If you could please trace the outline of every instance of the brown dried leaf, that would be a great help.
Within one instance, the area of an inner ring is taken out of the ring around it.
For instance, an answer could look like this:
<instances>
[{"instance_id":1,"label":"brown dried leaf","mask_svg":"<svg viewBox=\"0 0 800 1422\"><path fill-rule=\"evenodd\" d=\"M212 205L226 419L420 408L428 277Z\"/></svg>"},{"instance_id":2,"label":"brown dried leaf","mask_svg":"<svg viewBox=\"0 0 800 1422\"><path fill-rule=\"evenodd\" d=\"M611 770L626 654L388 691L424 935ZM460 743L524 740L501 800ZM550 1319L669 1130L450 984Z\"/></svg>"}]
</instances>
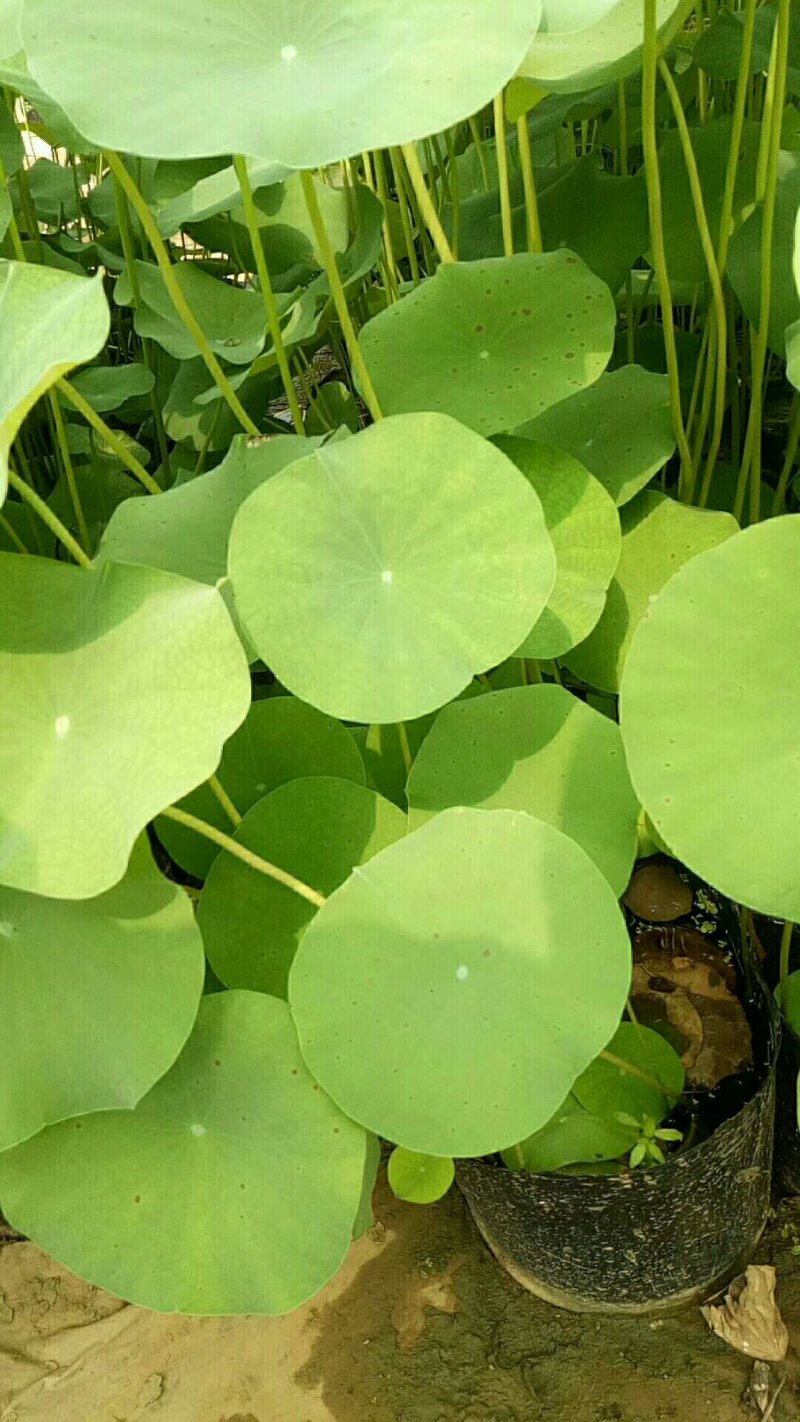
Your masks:
<instances>
[{"instance_id":1,"label":"brown dried leaf","mask_svg":"<svg viewBox=\"0 0 800 1422\"><path fill-rule=\"evenodd\" d=\"M640 933L635 940L632 1003L644 1025L660 1026L681 1056L689 1085L711 1089L722 1079L743 1069L752 1059L752 1035L743 1006L736 995L736 968L714 944L692 929L653 929Z\"/></svg>"},{"instance_id":2,"label":"brown dried leaf","mask_svg":"<svg viewBox=\"0 0 800 1422\"><path fill-rule=\"evenodd\" d=\"M690 913L693 907L694 897L691 887L682 881L673 866L666 863L644 864L635 870L623 898L624 904L640 918L655 922L669 922L683 917Z\"/></svg>"},{"instance_id":3,"label":"brown dried leaf","mask_svg":"<svg viewBox=\"0 0 800 1422\"><path fill-rule=\"evenodd\" d=\"M711 1330L736 1350L748 1356L771 1362L782 1361L788 1352L789 1336L775 1299L776 1275L775 1267L763 1265L750 1265L744 1274L733 1281L722 1305L708 1305L700 1309Z\"/></svg>"}]
</instances>

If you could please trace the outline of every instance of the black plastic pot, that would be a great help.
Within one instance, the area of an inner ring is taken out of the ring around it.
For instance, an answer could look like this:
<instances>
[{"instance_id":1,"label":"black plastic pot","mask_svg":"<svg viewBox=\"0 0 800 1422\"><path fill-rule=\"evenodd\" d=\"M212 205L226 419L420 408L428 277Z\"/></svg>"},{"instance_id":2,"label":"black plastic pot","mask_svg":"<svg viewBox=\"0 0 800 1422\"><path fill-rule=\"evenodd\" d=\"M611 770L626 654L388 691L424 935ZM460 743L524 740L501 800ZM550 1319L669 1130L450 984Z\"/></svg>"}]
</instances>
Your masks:
<instances>
[{"instance_id":1,"label":"black plastic pot","mask_svg":"<svg viewBox=\"0 0 800 1422\"><path fill-rule=\"evenodd\" d=\"M800 1194L800 1130L798 1126L798 1075L800 1071L800 1038L791 1026L781 1018L781 1041L777 1077L777 1096L775 1138L775 1177L779 1190L784 1194Z\"/></svg>"},{"instance_id":2,"label":"black plastic pot","mask_svg":"<svg viewBox=\"0 0 800 1422\"><path fill-rule=\"evenodd\" d=\"M679 1307L713 1292L743 1268L763 1231L770 1203L777 1062L780 1028L774 1001L748 953L746 963L741 963L743 999L753 1035L754 1062L740 1093L727 1118L698 1143L674 1155L662 1166L607 1176L510 1171L494 1160L463 1160L457 1164L457 1180L484 1240L508 1273L526 1289L552 1303L572 1311L641 1313ZM800 1066L800 1041L794 1041Z\"/></svg>"}]
</instances>

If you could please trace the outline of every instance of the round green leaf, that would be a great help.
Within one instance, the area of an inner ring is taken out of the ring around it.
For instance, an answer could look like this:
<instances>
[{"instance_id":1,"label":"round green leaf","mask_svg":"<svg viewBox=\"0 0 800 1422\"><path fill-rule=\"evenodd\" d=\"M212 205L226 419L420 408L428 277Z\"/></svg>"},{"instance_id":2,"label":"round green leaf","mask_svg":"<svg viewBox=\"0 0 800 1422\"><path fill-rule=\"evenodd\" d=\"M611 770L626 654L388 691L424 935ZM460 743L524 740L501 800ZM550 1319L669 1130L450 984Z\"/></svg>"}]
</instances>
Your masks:
<instances>
[{"instance_id":1,"label":"round green leaf","mask_svg":"<svg viewBox=\"0 0 800 1422\"><path fill-rule=\"evenodd\" d=\"M238 842L327 896L340 886L355 868L407 833L407 818L396 806L362 785L330 777L296 779L279 787L251 808L234 835ZM220 853L214 861L198 906L198 917L208 958L219 979L231 988L250 988L285 998L288 973L299 942L316 909L311 904L276 881L247 867L232 855Z\"/></svg>"},{"instance_id":2,"label":"round green leaf","mask_svg":"<svg viewBox=\"0 0 800 1422\"><path fill-rule=\"evenodd\" d=\"M366 324L360 336L362 350L385 415L430 409L448 414L484 435L510 430L598 379L613 350L615 310L609 290L574 253L562 250L541 255L519 254L513 257L440 265L435 276Z\"/></svg>"},{"instance_id":3,"label":"round green leaf","mask_svg":"<svg viewBox=\"0 0 800 1422\"><path fill-rule=\"evenodd\" d=\"M670 410L667 377L636 366L625 366L619 370L601 375L600 379L586 391L573 395L516 430L514 434L556 446L579 460L597 479L619 506L624 505L652 479L674 453L675 437Z\"/></svg>"},{"instance_id":4,"label":"round green leaf","mask_svg":"<svg viewBox=\"0 0 800 1422\"><path fill-rule=\"evenodd\" d=\"M794 652L800 620L800 515L790 515L753 526L686 565L651 606L636 635L626 664L621 697L622 730L633 783L652 822L675 856L727 896L758 911L794 921L800 919L800 754L797 743L797 710L800 703L800 664Z\"/></svg>"},{"instance_id":5,"label":"round green leaf","mask_svg":"<svg viewBox=\"0 0 800 1422\"><path fill-rule=\"evenodd\" d=\"M205 979L203 945L188 896L157 873L145 839L136 844L127 873L122 882L100 897L76 902L44 898L0 886L0 992L3 1001L4 1029L0 1042L0 1152L63 1118L94 1111L134 1106L174 1062L192 1028Z\"/></svg>"},{"instance_id":6,"label":"round green leaf","mask_svg":"<svg viewBox=\"0 0 800 1422\"><path fill-rule=\"evenodd\" d=\"M227 549L232 521L241 504L258 486L297 459L307 457L320 441L289 436L254 440L243 435L236 437L223 461L214 469L155 498L142 499L136 509L121 506L109 524L98 551L101 557L159 568L205 583L215 583L226 574Z\"/></svg>"},{"instance_id":7,"label":"round green leaf","mask_svg":"<svg viewBox=\"0 0 800 1422\"><path fill-rule=\"evenodd\" d=\"M253 703L242 725L225 745L216 776L240 815L245 815L266 793L300 777L333 776L363 785L365 777L364 764L355 741L342 724L291 696L278 696ZM205 879L220 850L215 844L176 822L160 816L155 823L159 838L175 862L198 879ZM231 823L216 794L204 783L180 801L180 808L230 833Z\"/></svg>"},{"instance_id":8,"label":"round green leaf","mask_svg":"<svg viewBox=\"0 0 800 1422\"><path fill-rule=\"evenodd\" d=\"M388 418L350 438L330 444L255 490L234 519L229 552L229 569L237 611L258 654L289 690L328 713L348 720L382 723L416 718L454 698L477 673L511 655L541 613L555 581L554 557L539 500L527 481L504 455L453 420L434 413Z\"/></svg>"},{"instance_id":9,"label":"round green leaf","mask_svg":"<svg viewBox=\"0 0 800 1422\"><path fill-rule=\"evenodd\" d=\"M6 494L8 453L22 422L38 399L73 367L93 358L107 341L111 319L100 273L94 279L73 276L44 266L10 262L0 289L0 505Z\"/></svg>"},{"instance_id":10,"label":"round green leaf","mask_svg":"<svg viewBox=\"0 0 800 1422\"><path fill-rule=\"evenodd\" d=\"M592 1114L570 1093L546 1125L523 1141L501 1152L508 1169L523 1169L533 1172L549 1172L574 1164L585 1164L617 1158L629 1151L636 1138L636 1132L612 1119Z\"/></svg>"},{"instance_id":11,"label":"round green leaf","mask_svg":"<svg viewBox=\"0 0 800 1422\"><path fill-rule=\"evenodd\" d=\"M116 409L127 400L149 394L154 389L155 379L153 372L141 364L136 362L117 366L93 366L81 371L74 376L72 383L94 409L101 413Z\"/></svg>"},{"instance_id":12,"label":"round green leaf","mask_svg":"<svg viewBox=\"0 0 800 1422\"><path fill-rule=\"evenodd\" d=\"M217 766L223 742L244 719L251 699L247 662L218 591L156 570L109 563L96 570L5 553L0 556L0 880L8 886L57 898L83 899L103 892L122 878L135 839L152 816L207 778Z\"/></svg>"},{"instance_id":13,"label":"round green leaf","mask_svg":"<svg viewBox=\"0 0 800 1422\"><path fill-rule=\"evenodd\" d=\"M584 642L567 653L564 660L572 672L590 685L608 692L617 692L631 640L638 624L659 592L680 567L699 553L720 543L739 530L736 521L729 513L704 510L682 504L662 494L645 490L621 512L622 550L616 574L610 586L605 610L594 630Z\"/></svg>"},{"instance_id":14,"label":"round green leaf","mask_svg":"<svg viewBox=\"0 0 800 1422\"><path fill-rule=\"evenodd\" d=\"M619 561L621 546L620 522L615 505L598 481L576 460L552 446L510 436L498 436L494 442L527 477L540 498L556 558L556 582L544 612L518 650L519 656L541 659L558 658L585 638L598 622L605 605L607 589Z\"/></svg>"},{"instance_id":15,"label":"round green leaf","mask_svg":"<svg viewBox=\"0 0 800 1422\"><path fill-rule=\"evenodd\" d=\"M557 93L581 93L593 87L624 77L639 66L644 34L644 13L642 0L581 0L578 4L555 0L544 0L541 26L519 70L521 74L547 90ZM672 33L690 6L690 0L656 0L656 21L659 31Z\"/></svg>"},{"instance_id":16,"label":"round green leaf","mask_svg":"<svg viewBox=\"0 0 800 1422\"><path fill-rule=\"evenodd\" d=\"M399 1145L431 1155L480 1156L526 1136L548 1120L575 1079L615 1031L629 988L631 961L628 933L613 892L580 847L549 825L519 812L451 809L374 857L331 896L305 932L290 973L289 997L308 1068L348 1114Z\"/></svg>"},{"instance_id":17,"label":"round green leaf","mask_svg":"<svg viewBox=\"0 0 800 1422\"><path fill-rule=\"evenodd\" d=\"M459 805L524 811L554 826L579 844L605 875L616 895L623 893L633 867L638 806L628 778L619 730L616 724L556 684L546 684L499 691L443 708L420 748L408 779L410 823L416 827L445 808Z\"/></svg>"},{"instance_id":18,"label":"round green leaf","mask_svg":"<svg viewBox=\"0 0 800 1422\"><path fill-rule=\"evenodd\" d=\"M455 1167L451 1157L437 1157L397 1147L390 1156L387 1168L388 1181L394 1194L399 1198L412 1203L427 1204L436 1202L446 1194L455 1179Z\"/></svg>"},{"instance_id":19,"label":"round green leaf","mask_svg":"<svg viewBox=\"0 0 800 1422\"><path fill-rule=\"evenodd\" d=\"M293 168L315 168L367 149L385 148L443 130L486 105L513 75L535 32L541 8L538 0L506 0L500 15L479 0L400 0L275 0L255 8L248 0L195 0L191 7L163 5L162 0L137 0L136 8L109 6L102 0L84 0L79 8L62 0L39 0L26 8L22 22L23 43L35 79L97 144L150 157L183 158L232 153L262 154L266 138L275 159Z\"/></svg>"},{"instance_id":20,"label":"round green leaf","mask_svg":"<svg viewBox=\"0 0 800 1422\"><path fill-rule=\"evenodd\" d=\"M82 1278L146 1308L184 1314L286 1313L306 1301L336 1272L347 1252L362 1190L366 1137L320 1090L303 1065L287 1005L261 994L220 992L202 998L196 1027L177 1063L133 1111L104 1112L56 1125L0 1157L0 1191L4 1211L22 1233Z\"/></svg>"},{"instance_id":21,"label":"round green leaf","mask_svg":"<svg viewBox=\"0 0 800 1422\"><path fill-rule=\"evenodd\" d=\"M599 1057L578 1077L572 1088L574 1096L589 1111L608 1118L620 1111L637 1120L646 1115L659 1122L668 1114L670 1103L678 1099L684 1087L684 1069L680 1058L672 1046L657 1032L638 1024L623 1021L608 1046L607 1051L663 1084L664 1090L660 1091L633 1074Z\"/></svg>"}]
</instances>

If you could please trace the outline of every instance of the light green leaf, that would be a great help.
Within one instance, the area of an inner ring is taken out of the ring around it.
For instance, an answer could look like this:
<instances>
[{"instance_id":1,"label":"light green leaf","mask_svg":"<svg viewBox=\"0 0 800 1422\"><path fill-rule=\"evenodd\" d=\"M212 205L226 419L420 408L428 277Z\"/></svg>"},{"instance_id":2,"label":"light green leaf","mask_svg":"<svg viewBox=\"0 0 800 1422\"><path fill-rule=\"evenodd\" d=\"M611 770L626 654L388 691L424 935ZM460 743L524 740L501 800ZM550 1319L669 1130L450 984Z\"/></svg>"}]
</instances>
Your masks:
<instances>
[{"instance_id":1,"label":"light green leaf","mask_svg":"<svg viewBox=\"0 0 800 1422\"><path fill-rule=\"evenodd\" d=\"M570 1092L547 1123L542 1128L514 1146L502 1151L503 1160L509 1169L523 1169L535 1173L555 1171L569 1165L616 1159L629 1151L635 1140L637 1132L612 1119L589 1113Z\"/></svg>"},{"instance_id":2,"label":"light green leaf","mask_svg":"<svg viewBox=\"0 0 800 1422\"><path fill-rule=\"evenodd\" d=\"M571 1084L615 1030L629 987L631 960L628 933L613 892L581 848L549 825L516 812L453 808L377 855L329 898L304 934L290 973L289 997L305 1060L315 1077L351 1117L398 1144L430 1155L480 1156L526 1136L549 1120Z\"/></svg>"},{"instance_id":3,"label":"light green leaf","mask_svg":"<svg viewBox=\"0 0 800 1422\"><path fill-rule=\"evenodd\" d=\"M20 23L22 8L22 0L0 0L0 54L3 58L16 54L22 46Z\"/></svg>"},{"instance_id":4,"label":"light green leaf","mask_svg":"<svg viewBox=\"0 0 800 1422\"><path fill-rule=\"evenodd\" d=\"M555 0L544 0L541 26L518 72L548 90L559 93L579 93L599 84L619 79L634 71L639 65L644 34L644 13L642 0L584 0L578 4ZM675 32L683 17L691 8L691 0L657 0L656 20L660 33L666 37Z\"/></svg>"},{"instance_id":5,"label":"light green leaf","mask_svg":"<svg viewBox=\"0 0 800 1422\"><path fill-rule=\"evenodd\" d=\"M326 896L339 887L356 867L407 833L407 818L397 807L362 785L330 777L312 777L283 784L252 807L233 836L240 843ZM255 873L233 856L222 853L213 862L198 908L198 918L210 963L220 980L232 988L249 988L285 998L288 973L300 940L315 911L310 903L267 876Z\"/></svg>"},{"instance_id":6,"label":"light green leaf","mask_svg":"<svg viewBox=\"0 0 800 1422\"><path fill-rule=\"evenodd\" d=\"M603 872L617 895L623 892L633 867L638 806L629 782L618 726L561 687L549 684L530 687L515 687L444 707L418 752L409 777L408 790L411 826L416 827L447 807L460 805L525 811L549 823L579 844Z\"/></svg>"},{"instance_id":7,"label":"light green leaf","mask_svg":"<svg viewBox=\"0 0 800 1422\"><path fill-rule=\"evenodd\" d=\"M779 983L775 989L775 999L785 1019L796 1034L800 1035L800 969L788 974L786 981L786 992L784 993L783 984Z\"/></svg>"},{"instance_id":8,"label":"light green leaf","mask_svg":"<svg viewBox=\"0 0 800 1422\"><path fill-rule=\"evenodd\" d=\"M571 396L517 429L514 434L554 445L579 460L599 481L619 506L624 505L664 466L675 450L675 438L670 409L667 377L631 365L603 375L585 391Z\"/></svg>"},{"instance_id":9,"label":"light green leaf","mask_svg":"<svg viewBox=\"0 0 800 1422\"><path fill-rule=\"evenodd\" d=\"M375 1223L372 1205L372 1199L381 1158L381 1146L378 1138L371 1133L366 1132L366 1157L361 1201L353 1229L353 1239L360 1239Z\"/></svg>"},{"instance_id":10,"label":"light green leaf","mask_svg":"<svg viewBox=\"0 0 800 1422\"><path fill-rule=\"evenodd\" d=\"M613 347L615 310L609 291L573 253L562 251L540 255L520 254L514 257L439 266L435 276L366 324L361 334L362 350L385 414L432 409L450 415L484 435L510 430L596 380L606 366Z\"/></svg>"},{"instance_id":11,"label":"light green leaf","mask_svg":"<svg viewBox=\"0 0 800 1422\"><path fill-rule=\"evenodd\" d=\"M684 1070L680 1057L666 1039L655 1031L639 1024L622 1022L606 1048L609 1052L662 1084L664 1089L660 1092L632 1073L600 1057L596 1058L576 1080L572 1089L577 1100L589 1111L607 1118L623 1113L638 1123L647 1115L657 1123L664 1119L684 1088Z\"/></svg>"},{"instance_id":12,"label":"light green leaf","mask_svg":"<svg viewBox=\"0 0 800 1422\"><path fill-rule=\"evenodd\" d=\"M203 221L229 210L239 204L241 191L234 167L230 164L169 197L157 211L156 216L161 236L171 236L185 226ZM288 175L285 166L257 158L246 158L246 164L252 190L277 183Z\"/></svg>"},{"instance_id":13,"label":"light green leaf","mask_svg":"<svg viewBox=\"0 0 800 1422\"><path fill-rule=\"evenodd\" d=\"M305 1302L337 1271L349 1247L365 1174L365 1135L319 1090L304 1066L287 1006L262 994L220 992L203 997L195 1030L177 1063L133 1111L108 1111L56 1125L0 1157L0 1190L6 1215L43 1249L86 1280L148 1309L183 1314L283 1314Z\"/></svg>"},{"instance_id":14,"label":"light green leaf","mask_svg":"<svg viewBox=\"0 0 800 1422\"><path fill-rule=\"evenodd\" d=\"M616 569L621 551L620 521L614 503L597 480L576 459L551 446L511 436L497 436L494 442L530 480L540 499L556 557L556 582L544 612L518 650L518 655L539 659L556 659L586 637L598 621L605 605L607 588Z\"/></svg>"},{"instance_id":15,"label":"light green leaf","mask_svg":"<svg viewBox=\"0 0 800 1422\"><path fill-rule=\"evenodd\" d=\"M153 390L155 383L154 373L138 362L114 366L102 365L90 367L79 372L73 377L72 384L97 412L102 413L117 409L128 400L147 395Z\"/></svg>"},{"instance_id":16,"label":"light green leaf","mask_svg":"<svg viewBox=\"0 0 800 1422\"><path fill-rule=\"evenodd\" d=\"M238 511L231 534L229 565L237 612L258 654L287 688L314 706L344 719L378 723L416 718L454 698L478 671L504 660L518 645L542 612L555 580L554 559L540 504L531 486L505 456L453 420L436 413L391 417L341 442L330 443L257 489Z\"/></svg>"},{"instance_id":17,"label":"light green leaf","mask_svg":"<svg viewBox=\"0 0 800 1422\"><path fill-rule=\"evenodd\" d=\"M731 514L690 507L654 491L645 490L622 511L622 552L616 574L610 586L605 610L595 629L585 641L565 655L564 660L572 672L593 687L610 692L617 692L630 643L637 626L662 588L681 566L698 554L730 537L739 529Z\"/></svg>"},{"instance_id":18,"label":"light green leaf","mask_svg":"<svg viewBox=\"0 0 800 1422\"><path fill-rule=\"evenodd\" d=\"M159 0L137 0L135 10L87 0L77 9L65 0L39 0L26 8L22 23L23 43L35 78L62 106L78 126L102 146L153 157L174 158L263 151L265 135L276 159L293 168L314 168L368 149L385 148L443 130L486 105L513 75L537 29L540 0L505 0L501 16L480 0L425 0L272 0L268 7L255 8L245 0L197 0L190 9L166 6Z\"/></svg>"},{"instance_id":19,"label":"light green leaf","mask_svg":"<svg viewBox=\"0 0 800 1422\"><path fill-rule=\"evenodd\" d=\"M284 783L302 777L328 775L363 785L365 774L362 759L351 735L338 721L287 695L254 702L244 721L224 747L217 777L239 813L245 815L261 797ZM159 816L156 822L157 834L174 861L197 878L204 880L219 851L217 846L174 821ZM231 832L230 820L208 785L202 785L179 802L181 808L227 832Z\"/></svg>"},{"instance_id":20,"label":"light green leaf","mask_svg":"<svg viewBox=\"0 0 800 1422\"><path fill-rule=\"evenodd\" d=\"M797 743L797 707L800 694L800 665L793 652L800 613L800 515L790 515L754 525L688 563L657 598L635 636L624 675L621 699L622 731L634 786L651 820L677 857L728 897L760 912L794 921L800 920L800 882L796 870L800 855L800 754Z\"/></svg>"},{"instance_id":21,"label":"light green leaf","mask_svg":"<svg viewBox=\"0 0 800 1422\"><path fill-rule=\"evenodd\" d=\"M101 275L93 279L74 277L45 267L12 262L7 266L7 277L0 287L0 504L7 490L7 457L20 425L39 397L72 368L95 357L106 341L111 323Z\"/></svg>"},{"instance_id":22,"label":"light green leaf","mask_svg":"<svg viewBox=\"0 0 800 1422\"><path fill-rule=\"evenodd\" d=\"M217 590L154 570L113 563L89 572L70 565L4 553L0 557L0 755L0 884L53 897L81 900L103 892L122 878L134 841L152 816L209 776L218 763L222 745L246 716L250 700L248 667L230 618Z\"/></svg>"},{"instance_id":23,"label":"light green leaf","mask_svg":"<svg viewBox=\"0 0 800 1422\"><path fill-rule=\"evenodd\" d=\"M100 557L160 568L211 585L226 575L227 549L233 518L244 500L267 479L317 448L318 442L289 435L256 440L238 434L223 461L214 469L155 498L138 501L136 507L121 507L110 522L99 547Z\"/></svg>"},{"instance_id":24,"label":"light green leaf","mask_svg":"<svg viewBox=\"0 0 800 1422\"><path fill-rule=\"evenodd\" d=\"M455 1178L455 1167L452 1158L427 1155L396 1146L389 1159L387 1169L388 1182L393 1192L398 1198L412 1203L423 1204L435 1203L447 1193Z\"/></svg>"},{"instance_id":25,"label":"light green leaf","mask_svg":"<svg viewBox=\"0 0 800 1422\"><path fill-rule=\"evenodd\" d=\"M174 264L173 273L182 294L204 332L214 354L225 361L238 365L250 364L264 348L266 325L263 301L259 294L208 275L196 263L185 261ZM136 268L143 303L135 310L134 325L139 336L157 341L176 360L193 360L198 354L196 342L177 314L158 268L151 263L137 262ZM123 274L116 283L115 297L118 304L131 304L132 293L128 274ZM276 298L281 313L291 304L294 295L282 294Z\"/></svg>"},{"instance_id":26,"label":"light green leaf","mask_svg":"<svg viewBox=\"0 0 800 1422\"><path fill-rule=\"evenodd\" d=\"M33 1135L44 1126L79 1114L115 1108L132 1108L174 1062L191 1030L204 984L203 945L189 898L157 872L144 838L135 847L125 879L103 896L77 902L45 898L0 887L0 987L6 1020L0 1043L0 1151Z\"/></svg>"}]
</instances>

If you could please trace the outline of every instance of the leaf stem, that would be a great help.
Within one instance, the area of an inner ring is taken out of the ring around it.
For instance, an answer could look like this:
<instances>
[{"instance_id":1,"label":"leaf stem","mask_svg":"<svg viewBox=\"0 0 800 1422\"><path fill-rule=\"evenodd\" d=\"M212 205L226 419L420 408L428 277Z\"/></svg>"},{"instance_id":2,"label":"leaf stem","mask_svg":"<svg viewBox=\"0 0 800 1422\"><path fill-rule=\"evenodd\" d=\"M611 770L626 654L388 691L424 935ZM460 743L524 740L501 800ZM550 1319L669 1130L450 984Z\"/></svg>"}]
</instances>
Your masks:
<instances>
[{"instance_id":1,"label":"leaf stem","mask_svg":"<svg viewBox=\"0 0 800 1422\"><path fill-rule=\"evenodd\" d=\"M416 149L413 144L403 144L402 150L407 172L422 216L429 231L440 261L445 264L453 263L455 258L435 208L423 175Z\"/></svg>"},{"instance_id":2,"label":"leaf stem","mask_svg":"<svg viewBox=\"0 0 800 1422\"><path fill-rule=\"evenodd\" d=\"M382 414L378 399L355 332L334 250L320 211L312 174L306 170L300 175L304 197L327 276L334 304L344 337L353 369L358 379L362 395L374 421L381 420Z\"/></svg>"},{"instance_id":3,"label":"leaf stem","mask_svg":"<svg viewBox=\"0 0 800 1422\"><path fill-rule=\"evenodd\" d=\"M248 434L258 436L260 431L243 407L211 348L205 334L190 307L178 283L167 249L150 210L119 155L111 150L105 150L105 159L112 173L119 182L135 211L151 247L172 303L180 319L193 339L213 379L234 415Z\"/></svg>"},{"instance_id":4,"label":"leaf stem","mask_svg":"<svg viewBox=\"0 0 800 1422\"><path fill-rule=\"evenodd\" d=\"M162 490L145 468L129 451L126 446L73 385L65 378L61 376L56 383L58 389L75 409L81 414L105 443L110 447L125 466L142 484L150 494L161 494Z\"/></svg>"},{"instance_id":5,"label":"leaf stem","mask_svg":"<svg viewBox=\"0 0 800 1422\"><path fill-rule=\"evenodd\" d=\"M251 868L280 883L312 904L316 907L321 907L326 901L325 897L288 872L265 860L222 831L195 816L172 806L162 811L163 815L183 825L215 843Z\"/></svg>"},{"instance_id":6,"label":"leaf stem","mask_svg":"<svg viewBox=\"0 0 800 1422\"><path fill-rule=\"evenodd\" d=\"M296 433L301 436L305 436L302 414L290 370L283 340L282 328L264 251L250 179L245 158L241 155L234 155L233 163L241 193L246 223L255 262L268 327L275 352L276 358Z\"/></svg>"},{"instance_id":7,"label":"leaf stem","mask_svg":"<svg viewBox=\"0 0 800 1422\"><path fill-rule=\"evenodd\" d=\"M528 252L536 254L543 252L543 243L535 182L527 115L523 115L517 123L518 147L520 156L524 193L525 197Z\"/></svg>"},{"instance_id":8,"label":"leaf stem","mask_svg":"<svg viewBox=\"0 0 800 1422\"><path fill-rule=\"evenodd\" d=\"M236 808L227 792L215 774L208 778L207 784L233 825L237 828L243 818Z\"/></svg>"},{"instance_id":9,"label":"leaf stem","mask_svg":"<svg viewBox=\"0 0 800 1422\"><path fill-rule=\"evenodd\" d=\"M91 569L93 565L90 559L66 527L40 496L21 479L12 468L8 470L8 482L33 509L79 565L85 569Z\"/></svg>"},{"instance_id":10,"label":"leaf stem","mask_svg":"<svg viewBox=\"0 0 800 1422\"><path fill-rule=\"evenodd\" d=\"M642 99L642 131L653 265L658 283L668 375L671 411L681 462L679 492L685 500L692 481L692 459L682 415L680 385L672 300L663 230L663 212L656 129L656 87L658 64L657 0L644 0L644 45Z\"/></svg>"},{"instance_id":11,"label":"leaf stem","mask_svg":"<svg viewBox=\"0 0 800 1422\"><path fill-rule=\"evenodd\" d=\"M786 991L790 970L790 957L792 937L795 924L787 919L783 926L780 943L779 958L779 977L782 1011L786 1016Z\"/></svg>"},{"instance_id":12,"label":"leaf stem","mask_svg":"<svg viewBox=\"0 0 800 1422\"><path fill-rule=\"evenodd\" d=\"M503 92L494 97L493 105L501 212L501 220L504 256L509 257L513 255L514 247L508 162L508 155Z\"/></svg>"},{"instance_id":13,"label":"leaf stem","mask_svg":"<svg viewBox=\"0 0 800 1422\"><path fill-rule=\"evenodd\" d=\"M90 538L76 482L74 468L68 444L64 419L57 393L51 389L48 393L60 454L82 544L86 552L90 552Z\"/></svg>"}]
</instances>

